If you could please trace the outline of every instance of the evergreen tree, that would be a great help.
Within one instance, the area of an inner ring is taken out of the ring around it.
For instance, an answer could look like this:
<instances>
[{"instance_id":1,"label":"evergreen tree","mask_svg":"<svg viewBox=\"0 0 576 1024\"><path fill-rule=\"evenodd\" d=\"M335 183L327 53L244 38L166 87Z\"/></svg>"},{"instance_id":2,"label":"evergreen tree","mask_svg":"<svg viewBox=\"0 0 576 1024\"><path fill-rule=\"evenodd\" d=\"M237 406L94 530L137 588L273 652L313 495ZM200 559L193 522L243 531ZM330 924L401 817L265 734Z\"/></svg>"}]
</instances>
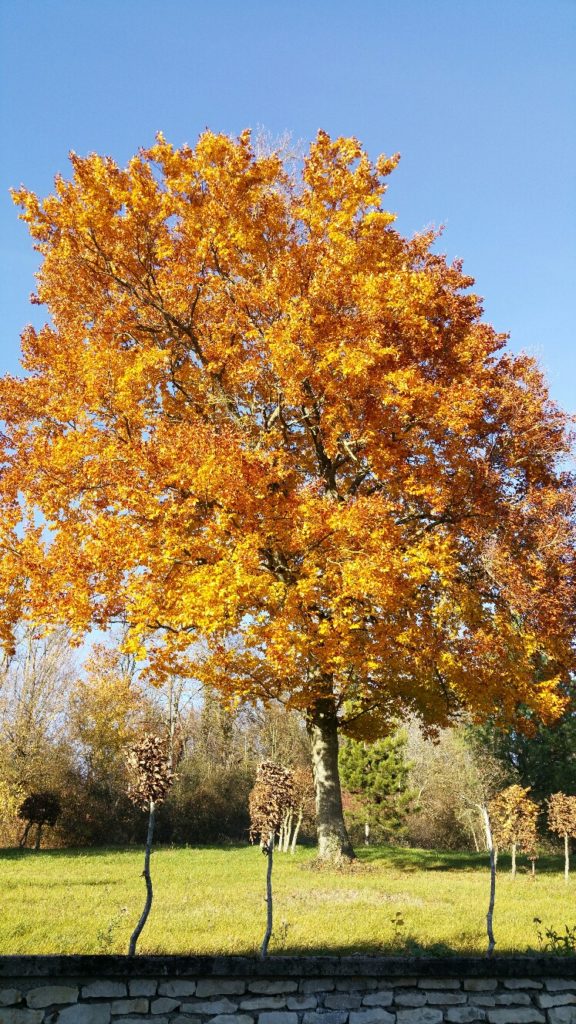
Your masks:
<instances>
[{"instance_id":1,"label":"evergreen tree","mask_svg":"<svg viewBox=\"0 0 576 1024\"><path fill-rule=\"evenodd\" d=\"M532 714L525 715L531 728L500 727L489 721L481 727L470 727L469 736L473 747L479 752L486 751L498 758L507 769L512 769L523 786L529 787L538 803L548 799L552 793L559 791L576 796L576 716L574 712L576 695L573 686L569 693L570 702L564 715L552 725L544 723Z\"/></svg>"},{"instance_id":2,"label":"evergreen tree","mask_svg":"<svg viewBox=\"0 0 576 1024\"><path fill-rule=\"evenodd\" d=\"M340 773L345 791L357 798L357 805L350 807L348 812L352 831L357 831L360 825L364 826L366 842L371 837L378 839L388 839L400 836L405 828L406 816L412 805L416 794L407 787L410 767L405 758L407 739L406 733L402 731L371 743L348 739L342 745L339 757Z\"/></svg>"}]
</instances>

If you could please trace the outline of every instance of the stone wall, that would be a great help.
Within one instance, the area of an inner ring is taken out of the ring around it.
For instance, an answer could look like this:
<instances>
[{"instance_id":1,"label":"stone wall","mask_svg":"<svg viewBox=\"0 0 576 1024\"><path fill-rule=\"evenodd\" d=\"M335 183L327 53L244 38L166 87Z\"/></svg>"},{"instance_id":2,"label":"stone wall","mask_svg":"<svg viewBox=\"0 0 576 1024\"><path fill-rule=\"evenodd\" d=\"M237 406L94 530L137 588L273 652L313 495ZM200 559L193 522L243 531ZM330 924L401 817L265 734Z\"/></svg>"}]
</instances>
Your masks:
<instances>
[{"instance_id":1,"label":"stone wall","mask_svg":"<svg viewBox=\"0 0 576 1024\"><path fill-rule=\"evenodd\" d=\"M445 1024L576 1024L576 958L471 958L281 957L260 961L243 957L62 957L0 957L0 1024L137 1024L145 1021L157 1024Z\"/></svg>"}]
</instances>

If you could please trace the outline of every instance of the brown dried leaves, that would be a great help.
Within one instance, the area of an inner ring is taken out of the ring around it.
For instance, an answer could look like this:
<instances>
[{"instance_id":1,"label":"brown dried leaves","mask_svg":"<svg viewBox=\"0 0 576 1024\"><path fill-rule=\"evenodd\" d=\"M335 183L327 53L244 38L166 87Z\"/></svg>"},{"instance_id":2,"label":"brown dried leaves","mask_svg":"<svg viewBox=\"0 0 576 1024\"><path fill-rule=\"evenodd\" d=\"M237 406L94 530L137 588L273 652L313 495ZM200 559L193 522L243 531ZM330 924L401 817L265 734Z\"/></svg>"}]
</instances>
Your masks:
<instances>
[{"instance_id":1,"label":"brown dried leaves","mask_svg":"<svg viewBox=\"0 0 576 1024\"><path fill-rule=\"evenodd\" d=\"M128 796L133 803L146 809L151 802L158 803L163 800L174 778L174 774L169 765L168 759L164 751L164 744L160 738L152 734L146 734L130 748L127 758L127 764L131 778L128 789Z\"/></svg>"},{"instance_id":2,"label":"brown dried leaves","mask_svg":"<svg viewBox=\"0 0 576 1024\"><path fill-rule=\"evenodd\" d=\"M279 829L286 811L294 804L295 790L292 772L273 762L263 762L259 767L255 784L250 794L249 801L250 817L251 821L250 830L250 838L260 837L260 842L263 847L267 845L271 836L275 835Z\"/></svg>"},{"instance_id":3,"label":"brown dried leaves","mask_svg":"<svg viewBox=\"0 0 576 1024\"><path fill-rule=\"evenodd\" d=\"M560 792L551 795L547 802L548 810L548 825L550 830L561 836L576 836L576 796L570 796Z\"/></svg>"}]
</instances>

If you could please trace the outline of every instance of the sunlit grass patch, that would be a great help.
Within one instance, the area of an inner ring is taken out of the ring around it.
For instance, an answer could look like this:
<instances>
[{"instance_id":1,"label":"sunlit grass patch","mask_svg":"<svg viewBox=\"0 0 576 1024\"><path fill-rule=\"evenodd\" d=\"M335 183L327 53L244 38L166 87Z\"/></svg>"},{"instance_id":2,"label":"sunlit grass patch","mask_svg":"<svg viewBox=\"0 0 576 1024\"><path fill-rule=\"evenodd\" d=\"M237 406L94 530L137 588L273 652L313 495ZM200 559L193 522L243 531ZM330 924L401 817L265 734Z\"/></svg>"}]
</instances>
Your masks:
<instances>
[{"instance_id":1,"label":"sunlit grass patch","mask_svg":"<svg viewBox=\"0 0 576 1024\"><path fill-rule=\"evenodd\" d=\"M359 863L352 871L310 870L315 855L313 850L299 849L295 856L276 854L274 866L275 928L270 953L403 953L432 954L484 952L489 877L486 856L382 847L359 850ZM123 953L143 903L142 850L122 850L42 851L0 851L0 876L3 910L0 920L0 952L4 954L89 953ZM264 894L265 861L257 847L234 848L160 848L153 853L152 863L155 897L150 919L140 940L139 952L175 954L218 953L255 954L262 939L265 913ZM500 860L494 925L499 953L512 953L538 948L534 917L559 931L576 920L572 907L573 882L564 886L561 858L541 858L535 878L522 869L513 882L506 857Z\"/></svg>"}]
</instances>

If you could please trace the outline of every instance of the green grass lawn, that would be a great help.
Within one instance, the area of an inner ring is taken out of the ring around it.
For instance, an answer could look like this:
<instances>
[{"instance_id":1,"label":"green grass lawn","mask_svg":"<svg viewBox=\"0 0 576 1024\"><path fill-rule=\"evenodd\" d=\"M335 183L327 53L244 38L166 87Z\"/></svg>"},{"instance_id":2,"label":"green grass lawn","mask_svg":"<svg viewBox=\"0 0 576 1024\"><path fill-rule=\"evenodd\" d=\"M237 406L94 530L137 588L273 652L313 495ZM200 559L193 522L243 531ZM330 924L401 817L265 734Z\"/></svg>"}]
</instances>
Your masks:
<instances>
[{"instance_id":1,"label":"green grass lawn","mask_svg":"<svg viewBox=\"0 0 576 1024\"><path fill-rule=\"evenodd\" d=\"M313 850L298 850L295 856L276 854L274 863L275 929L269 953L484 953L489 879L486 856L387 848L360 850L358 865L346 872L313 869ZM0 954L125 953L129 937L143 906L142 851L132 850L0 851ZM257 847L240 848L159 848L152 856L155 903L137 950L142 953L177 954L255 954L261 941L265 922L264 886L266 861ZM515 881L510 880L508 860L500 859L494 925L498 954L538 949L534 916L559 932L576 922L575 880L564 886L561 858L541 858L534 880L522 867Z\"/></svg>"}]
</instances>

